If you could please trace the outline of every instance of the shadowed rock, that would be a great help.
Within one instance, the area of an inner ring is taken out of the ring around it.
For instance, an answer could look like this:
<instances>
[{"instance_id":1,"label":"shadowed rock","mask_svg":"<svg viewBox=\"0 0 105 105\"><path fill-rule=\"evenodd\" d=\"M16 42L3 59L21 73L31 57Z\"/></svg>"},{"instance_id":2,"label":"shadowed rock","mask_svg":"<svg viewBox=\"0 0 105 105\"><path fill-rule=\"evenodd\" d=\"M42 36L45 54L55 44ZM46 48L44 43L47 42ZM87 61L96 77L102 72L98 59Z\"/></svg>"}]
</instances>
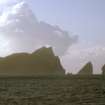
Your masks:
<instances>
[{"instance_id":1,"label":"shadowed rock","mask_svg":"<svg viewBox=\"0 0 105 105\"><path fill-rule=\"evenodd\" d=\"M60 60L58 56L55 56L51 47L49 48L43 47L39 49L31 54L25 53L21 53L13 54L4 58L1 58L0 61L0 74L3 75L64 75L65 73L65 71L62 66L60 62Z\"/></svg>"},{"instance_id":2,"label":"shadowed rock","mask_svg":"<svg viewBox=\"0 0 105 105\"><path fill-rule=\"evenodd\" d=\"M93 73L93 66L91 62L88 62L78 73L78 75L92 75Z\"/></svg>"},{"instance_id":3,"label":"shadowed rock","mask_svg":"<svg viewBox=\"0 0 105 105\"><path fill-rule=\"evenodd\" d=\"M102 68L102 74L105 75L105 63Z\"/></svg>"}]
</instances>

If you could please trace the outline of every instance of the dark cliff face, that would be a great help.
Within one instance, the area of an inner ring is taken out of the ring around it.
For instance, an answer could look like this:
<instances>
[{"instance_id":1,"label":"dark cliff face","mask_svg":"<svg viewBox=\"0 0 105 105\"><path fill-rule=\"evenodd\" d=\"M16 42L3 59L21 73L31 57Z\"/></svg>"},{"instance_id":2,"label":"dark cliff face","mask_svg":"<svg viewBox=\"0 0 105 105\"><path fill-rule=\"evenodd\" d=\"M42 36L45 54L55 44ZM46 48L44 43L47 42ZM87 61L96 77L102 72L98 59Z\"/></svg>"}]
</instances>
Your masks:
<instances>
[{"instance_id":1,"label":"dark cliff face","mask_svg":"<svg viewBox=\"0 0 105 105\"><path fill-rule=\"evenodd\" d=\"M102 74L105 75L105 63L102 67Z\"/></svg>"},{"instance_id":2,"label":"dark cliff face","mask_svg":"<svg viewBox=\"0 0 105 105\"><path fill-rule=\"evenodd\" d=\"M93 73L93 66L91 62L88 62L78 73L78 75L92 75Z\"/></svg>"},{"instance_id":3,"label":"dark cliff face","mask_svg":"<svg viewBox=\"0 0 105 105\"><path fill-rule=\"evenodd\" d=\"M62 66L60 62L60 61L59 57L55 56L53 52L52 48L48 48L45 47L41 48L31 54L25 53L21 53L13 54L4 58L1 58L0 61L0 74L3 75L64 75L65 73L65 71Z\"/></svg>"}]
</instances>

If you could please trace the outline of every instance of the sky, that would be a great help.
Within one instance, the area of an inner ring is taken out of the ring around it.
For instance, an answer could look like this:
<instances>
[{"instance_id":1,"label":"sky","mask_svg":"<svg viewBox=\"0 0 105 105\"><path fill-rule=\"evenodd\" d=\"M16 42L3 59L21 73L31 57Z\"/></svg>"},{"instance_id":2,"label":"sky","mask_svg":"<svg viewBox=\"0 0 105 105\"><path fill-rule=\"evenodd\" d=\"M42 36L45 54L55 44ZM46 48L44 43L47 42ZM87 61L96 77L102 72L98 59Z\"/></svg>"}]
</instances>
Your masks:
<instances>
[{"instance_id":1,"label":"sky","mask_svg":"<svg viewBox=\"0 0 105 105\"><path fill-rule=\"evenodd\" d=\"M100 34L103 37L105 32L104 28L105 26L105 7L105 0L64 0L34 0L34 1L30 0L30 2L32 1L32 7L35 13L38 18L38 19L43 20L47 22L52 24L56 24L63 28L64 29L79 35L80 38L81 36L81 39L95 41L99 41L103 39L103 38L101 39ZM97 38L94 40L94 35Z\"/></svg>"},{"instance_id":2,"label":"sky","mask_svg":"<svg viewBox=\"0 0 105 105\"><path fill-rule=\"evenodd\" d=\"M62 64L67 71L65 72L68 72L77 73L79 69L81 69L85 64L86 63L90 61L93 63L94 69L94 73L101 73L101 68L104 63L105 65L105 53L104 55L105 49L105 28L104 30L105 24L105 0L24 0L26 1L18 0L0 0L0 50L0 54L1 56L5 56L12 53L24 51L31 52L40 47L44 45L47 46L51 46L54 48L54 52L59 56L60 56Z\"/></svg>"}]
</instances>

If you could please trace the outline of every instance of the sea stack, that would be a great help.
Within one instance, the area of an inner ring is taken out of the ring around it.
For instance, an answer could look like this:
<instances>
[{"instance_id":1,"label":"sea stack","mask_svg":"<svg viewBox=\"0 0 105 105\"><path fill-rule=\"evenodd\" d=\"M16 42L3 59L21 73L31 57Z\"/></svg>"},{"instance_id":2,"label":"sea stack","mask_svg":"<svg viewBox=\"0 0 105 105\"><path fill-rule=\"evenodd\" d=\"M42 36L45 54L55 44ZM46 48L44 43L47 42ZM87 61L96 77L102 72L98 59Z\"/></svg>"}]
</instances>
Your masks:
<instances>
[{"instance_id":1,"label":"sea stack","mask_svg":"<svg viewBox=\"0 0 105 105\"><path fill-rule=\"evenodd\" d=\"M91 62L88 62L78 73L78 75L92 75L93 73L93 66Z\"/></svg>"}]
</instances>

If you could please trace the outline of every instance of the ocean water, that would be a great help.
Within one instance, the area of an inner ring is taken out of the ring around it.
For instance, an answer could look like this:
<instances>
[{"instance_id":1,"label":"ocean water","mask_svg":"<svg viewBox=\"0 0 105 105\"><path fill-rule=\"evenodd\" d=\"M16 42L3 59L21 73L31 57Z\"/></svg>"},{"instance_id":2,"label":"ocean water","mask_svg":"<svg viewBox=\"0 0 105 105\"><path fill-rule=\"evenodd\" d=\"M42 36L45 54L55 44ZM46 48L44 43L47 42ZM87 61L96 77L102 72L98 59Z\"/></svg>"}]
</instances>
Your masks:
<instances>
[{"instance_id":1,"label":"ocean water","mask_svg":"<svg viewBox=\"0 0 105 105\"><path fill-rule=\"evenodd\" d=\"M42 77L43 76L39 76L35 77L1 77L0 80L0 105L105 105L105 81L104 77L100 76L89 76L91 77L86 76L80 77L82 76L72 76L52 77L48 76Z\"/></svg>"}]
</instances>

